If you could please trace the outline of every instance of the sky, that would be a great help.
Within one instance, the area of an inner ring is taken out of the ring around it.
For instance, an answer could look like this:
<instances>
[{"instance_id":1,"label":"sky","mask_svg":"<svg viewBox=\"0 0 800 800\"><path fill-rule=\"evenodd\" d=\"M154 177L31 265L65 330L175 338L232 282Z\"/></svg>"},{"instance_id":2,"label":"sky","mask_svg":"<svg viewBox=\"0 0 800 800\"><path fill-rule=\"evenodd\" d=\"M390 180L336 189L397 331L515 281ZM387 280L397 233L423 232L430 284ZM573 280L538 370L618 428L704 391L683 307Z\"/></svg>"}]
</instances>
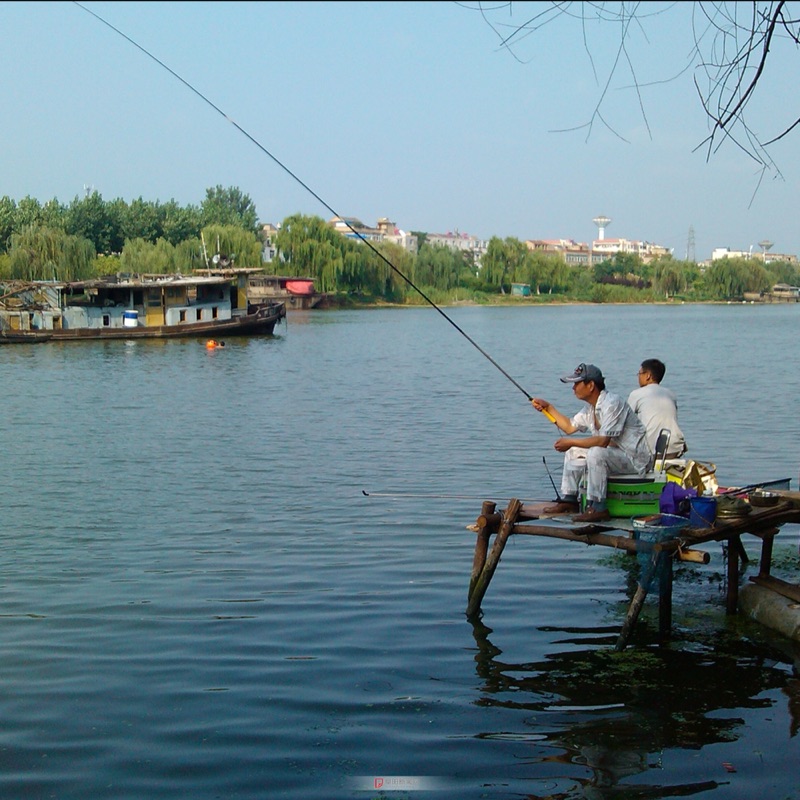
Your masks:
<instances>
[{"instance_id":1,"label":"sky","mask_svg":"<svg viewBox=\"0 0 800 800\"><path fill-rule=\"evenodd\" d=\"M0 196L68 202L92 190L108 201L118 198L200 205L211 186L237 187L254 201L260 221L276 224L291 214L356 217L370 227L385 216L404 231L459 232L483 238L594 240L598 234L593 218L609 216L606 237L649 241L673 249L676 258L686 258L693 240L696 260L708 259L715 247L760 252L759 242L772 241L772 253L800 254L796 199L800 165L800 132L781 141L770 151L775 167L763 177L757 164L730 141L711 153L702 145L709 128L695 84L708 79L692 68L694 35L705 30L693 3L646 3L647 14L629 27L620 59L620 24L576 17L581 4L565 4L569 13L514 38L510 49L500 39L552 6L548 3L478 3L432 2L87 2L0 2L3 46L0 50L1 159ZM794 55L775 43L763 85L748 111L750 128L765 138L795 118Z\"/></svg>"}]
</instances>

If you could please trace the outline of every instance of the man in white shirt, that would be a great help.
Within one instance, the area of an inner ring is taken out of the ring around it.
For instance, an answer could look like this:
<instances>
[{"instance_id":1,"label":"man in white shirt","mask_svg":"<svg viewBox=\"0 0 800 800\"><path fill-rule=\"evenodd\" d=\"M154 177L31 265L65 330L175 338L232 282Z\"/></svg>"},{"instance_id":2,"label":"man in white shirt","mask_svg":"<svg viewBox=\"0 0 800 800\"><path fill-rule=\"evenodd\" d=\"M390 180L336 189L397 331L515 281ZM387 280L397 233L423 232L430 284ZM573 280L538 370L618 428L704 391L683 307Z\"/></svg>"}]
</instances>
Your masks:
<instances>
[{"instance_id":1,"label":"man in white shirt","mask_svg":"<svg viewBox=\"0 0 800 800\"><path fill-rule=\"evenodd\" d=\"M611 518L606 506L608 475L613 474L634 474L642 476L651 468L653 461L652 451L648 444L644 427L623 398L606 391L603 373L594 365L581 363L572 374L560 378L563 383L572 383L574 396L586 405L571 418L558 411L547 401L540 398L531 398L531 404L538 410L547 414L565 435L555 441L554 448L565 455L562 483L563 500L553 506L545 507L545 513L567 513L579 511L578 495L584 471L587 479L587 509L582 513L578 513L573 519L580 522L599 522ZM577 431L590 434L581 438L570 436Z\"/></svg>"},{"instance_id":2,"label":"man in white shirt","mask_svg":"<svg viewBox=\"0 0 800 800\"><path fill-rule=\"evenodd\" d=\"M628 403L645 427L650 448L654 450L660 431L665 428L671 433L666 458L678 458L688 451L684 435L678 423L678 404L676 394L671 390L661 385L666 369L665 365L659 359L648 359L642 362L638 374L639 388L632 391L629 396Z\"/></svg>"}]
</instances>

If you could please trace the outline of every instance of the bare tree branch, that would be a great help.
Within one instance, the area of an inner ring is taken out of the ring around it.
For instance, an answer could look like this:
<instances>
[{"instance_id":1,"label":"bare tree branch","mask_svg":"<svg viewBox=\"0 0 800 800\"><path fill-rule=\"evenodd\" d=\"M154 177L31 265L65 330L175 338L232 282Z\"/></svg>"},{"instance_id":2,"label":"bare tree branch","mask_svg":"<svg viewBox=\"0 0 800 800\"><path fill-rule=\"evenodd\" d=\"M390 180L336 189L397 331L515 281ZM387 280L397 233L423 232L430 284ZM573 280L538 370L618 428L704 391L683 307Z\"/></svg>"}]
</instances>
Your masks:
<instances>
[{"instance_id":1,"label":"bare tree branch","mask_svg":"<svg viewBox=\"0 0 800 800\"><path fill-rule=\"evenodd\" d=\"M773 52L780 47L800 45L800 19L790 12L790 3L785 0L752 0L752 2L696 2L692 4L691 29L686 32L691 44L687 63L662 81L640 82L629 46L633 32L647 40L647 24L658 24L653 19L687 5L683 3L599 2L564 2L536 3L535 12L518 21L527 3L460 3L463 7L478 11L499 39L499 45L521 63L527 63L523 48L530 45L531 37L544 36L543 29L558 20L579 25L582 43L598 88L597 100L586 123L559 129L563 132L586 129L588 138L598 122L625 142L603 110L607 106L610 93L624 70L631 75L631 83L623 88L634 90L638 112L651 136L642 90L655 84L674 80L688 69L695 70L694 84L701 106L711 125L710 131L694 149L706 148L708 160L724 145L732 145L765 170L782 177L769 151L770 146L785 138L800 125L800 115L790 124L770 135L756 132L749 123L747 113L764 85ZM586 28L589 21L618 29L619 42L612 62L601 80Z\"/></svg>"}]
</instances>

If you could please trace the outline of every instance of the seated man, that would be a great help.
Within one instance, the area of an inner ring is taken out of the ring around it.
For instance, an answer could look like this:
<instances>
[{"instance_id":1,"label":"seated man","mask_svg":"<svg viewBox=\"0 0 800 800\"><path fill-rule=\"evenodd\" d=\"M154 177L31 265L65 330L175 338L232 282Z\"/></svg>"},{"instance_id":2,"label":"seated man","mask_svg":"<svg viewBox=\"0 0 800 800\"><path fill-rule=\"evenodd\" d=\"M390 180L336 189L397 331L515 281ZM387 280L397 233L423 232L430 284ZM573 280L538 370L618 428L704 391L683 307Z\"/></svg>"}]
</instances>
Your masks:
<instances>
[{"instance_id":1,"label":"seated man","mask_svg":"<svg viewBox=\"0 0 800 800\"><path fill-rule=\"evenodd\" d=\"M638 374L639 388L632 391L629 396L628 403L645 427L649 446L654 450L661 430L665 428L669 430L670 436L666 458L679 458L688 450L684 435L678 423L678 410L677 397L673 391L661 385L666 368L659 359L648 359L642 362Z\"/></svg>"},{"instance_id":2,"label":"seated man","mask_svg":"<svg viewBox=\"0 0 800 800\"><path fill-rule=\"evenodd\" d=\"M544 508L546 513L561 513L578 512L580 483L585 470L587 478L587 508L572 518L579 522L598 522L611 518L606 506L608 475L613 474L630 474L643 475L652 467L653 457L643 425L623 398L606 391L604 378L599 368L591 364L580 364L572 374L562 377L560 381L572 384L574 395L586 405L570 419L547 401L540 398L532 398L531 403L537 410L547 413L566 436L559 438L554 445L555 449L566 454L561 487L563 499L555 505ZM579 431L590 434L584 437L574 437L569 435Z\"/></svg>"}]
</instances>

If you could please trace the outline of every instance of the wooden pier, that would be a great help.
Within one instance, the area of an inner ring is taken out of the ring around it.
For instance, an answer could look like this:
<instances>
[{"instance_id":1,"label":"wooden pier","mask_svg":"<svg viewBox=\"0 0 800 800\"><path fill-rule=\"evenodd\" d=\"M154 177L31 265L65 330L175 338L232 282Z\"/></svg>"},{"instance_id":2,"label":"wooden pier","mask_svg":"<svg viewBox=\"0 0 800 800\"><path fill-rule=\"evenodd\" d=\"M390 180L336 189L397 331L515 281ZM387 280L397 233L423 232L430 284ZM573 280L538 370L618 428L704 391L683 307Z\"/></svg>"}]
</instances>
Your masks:
<instances>
[{"instance_id":1,"label":"wooden pier","mask_svg":"<svg viewBox=\"0 0 800 800\"><path fill-rule=\"evenodd\" d=\"M800 523L800 492L779 491L780 501L771 507L752 507L748 515L735 519L717 521L711 528L684 528L674 537L659 543L647 542L635 535L630 519L613 519L600 524L575 523L568 517L544 514L545 503L527 504L512 498L504 512L498 512L496 502L485 501L476 522L467 528L477 534L468 594L467 617L479 615L483 599L497 568L509 537L515 535L551 537L583 544L604 546L635 554L652 553L652 566L659 584L659 635L662 640L669 639L672 621L672 573L674 560L709 563L710 554L695 547L713 542L722 543L728 551L726 613L735 614L738 608L740 565L750 562L740 537L750 535L762 540L758 575L749 579L755 583L800 603L800 585L788 583L771 575L773 540L786 523ZM616 644L616 649L622 651L627 645L648 592L649 581L640 581L630 604Z\"/></svg>"}]
</instances>

